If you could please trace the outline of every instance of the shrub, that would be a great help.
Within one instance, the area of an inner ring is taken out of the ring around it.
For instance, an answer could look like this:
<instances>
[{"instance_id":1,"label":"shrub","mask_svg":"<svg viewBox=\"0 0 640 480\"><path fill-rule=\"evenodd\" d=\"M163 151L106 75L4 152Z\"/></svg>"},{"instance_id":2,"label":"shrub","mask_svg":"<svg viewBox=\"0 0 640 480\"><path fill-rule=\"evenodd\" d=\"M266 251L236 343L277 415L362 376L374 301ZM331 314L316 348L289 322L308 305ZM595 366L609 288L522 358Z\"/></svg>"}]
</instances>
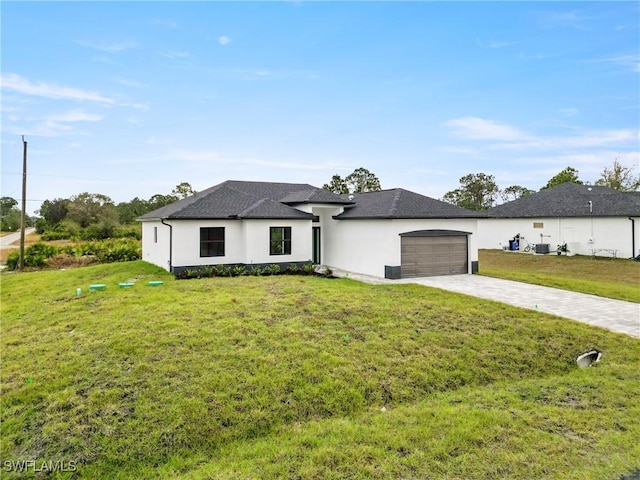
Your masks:
<instances>
[{"instance_id":1,"label":"shrub","mask_svg":"<svg viewBox=\"0 0 640 480\"><path fill-rule=\"evenodd\" d=\"M262 269L259 267L253 267L249 269L248 274L254 276L262 276L263 274L263 269Z\"/></svg>"},{"instance_id":2,"label":"shrub","mask_svg":"<svg viewBox=\"0 0 640 480\"><path fill-rule=\"evenodd\" d=\"M245 266L237 265L231 268L231 276L240 276L247 275L247 270Z\"/></svg>"},{"instance_id":3,"label":"shrub","mask_svg":"<svg viewBox=\"0 0 640 480\"><path fill-rule=\"evenodd\" d=\"M267 266L264 268L264 274L267 275L276 275L281 273L281 267L276 264L272 264Z\"/></svg>"},{"instance_id":4,"label":"shrub","mask_svg":"<svg viewBox=\"0 0 640 480\"><path fill-rule=\"evenodd\" d=\"M51 241L69 239L70 237L68 233L66 232L51 231L47 231L41 235L41 239L45 241Z\"/></svg>"},{"instance_id":5,"label":"shrub","mask_svg":"<svg viewBox=\"0 0 640 480\"><path fill-rule=\"evenodd\" d=\"M213 268L213 275L218 276L231 276L231 268L224 265L218 265L214 267Z\"/></svg>"},{"instance_id":6,"label":"shrub","mask_svg":"<svg viewBox=\"0 0 640 480\"><path fill-rule=\"evenodd\" d=\"M56 247L39 242L31 245L25 249L24 258L24 263L25 267L43 267L47 259L59 253L60 249ZM20 252L12 252L7 259L7 269L14 270L19 267Z\"/></svg>"},{"instance_id":7,"label":"shrub","mask_svg":"<svg viewBox=\"0 0 640 480\"><path fill-rule=\"evenodd\" d=\"M89 247L90 251L84 254L92 254L96 256L101 263L119 262L137 260L141 258L141 247L138 241L131 239L110 239L98 242L93 242Z\"/></svg>"},{"instance_id":8,"label":"shrub","mask_svg":"<svg viewBox=\"0 0 640 480\"><path fill-rule=\"evenodd\" d=\"M309 262L302 266L302 273L306 275L311 275L315 274L315 272L316 266L311 262Z\"/></svg>"},{"instance_id":9,"label":"shrub","mask_svg":"<svg viewBox=\"0 0 640 480\"><path fill-rule=\"evenodd\" d=\"M112 237L116 227L113 223L104 221L96 223L92 223L86 226L80 233L80 238L84 240L98 240L107 239Z\"/></svg>"},{"instance_id":10,"label":"shrub","mask_svg":"<svg viewBox=\"0 0 640 480\"><path fill-rule=\"evenodd\" d=\"M137 240L141 240L141 224L131 224L129 225L122 225L115 228L112 233L112 238L132 238Z\"/></svg>"},{"instance_id":11,"label":"shrub","mask_svg":"<svg viewBox=\"0 0 640 480\"><path fill-rule=\"evenodd\" d=\"M286 268L285 273L291 275L296 275L302 273L302 269L296 264L292 263Z\"/></svg>"}]
</instances>

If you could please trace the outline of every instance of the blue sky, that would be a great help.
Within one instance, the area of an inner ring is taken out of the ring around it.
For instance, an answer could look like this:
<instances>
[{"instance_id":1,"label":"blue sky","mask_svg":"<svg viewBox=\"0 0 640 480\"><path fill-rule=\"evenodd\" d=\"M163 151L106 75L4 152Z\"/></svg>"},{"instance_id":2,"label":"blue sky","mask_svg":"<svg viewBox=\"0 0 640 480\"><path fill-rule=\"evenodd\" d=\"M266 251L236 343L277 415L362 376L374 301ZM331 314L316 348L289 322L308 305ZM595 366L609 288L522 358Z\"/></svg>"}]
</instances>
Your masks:
<instances>
[{"instance_id":1,"label":"blue sky","mask_svg":"<svg viewBox=\"0 0 640 480\"><path fill-rule=\"evenodd\" d=\"M175 185L186 180L198 191L228 179L303 182L321 186L337 173L344 176L360 166L377 174L383 188L401 187L436 198L458 187L462 175L481 172L493 175L501 188L517 184L536 190L568 165L579 170L582 181L594 182L615 159L637 171L640 158L640 5L634 2L45 2L1 2L2 31L2 195L21 198L22 134L29 143L28 210L33 213L45 199L66 198L85 191L106 194L117 202L169 193Z\"/></svg>"}]
</instances>

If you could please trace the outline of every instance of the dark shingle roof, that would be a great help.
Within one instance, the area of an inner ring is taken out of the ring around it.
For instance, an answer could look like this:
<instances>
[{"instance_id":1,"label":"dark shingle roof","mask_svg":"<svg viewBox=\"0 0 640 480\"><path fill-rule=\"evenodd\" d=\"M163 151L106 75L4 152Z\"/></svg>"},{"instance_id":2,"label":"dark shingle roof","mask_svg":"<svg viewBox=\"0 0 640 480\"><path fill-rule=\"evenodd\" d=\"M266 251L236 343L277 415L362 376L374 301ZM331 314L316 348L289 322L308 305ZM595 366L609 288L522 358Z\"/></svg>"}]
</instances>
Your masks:
<instances>
[{"instance_id":1,"label":"dark shingle roof","mask_svg":"<svg viewBox=\"0 0 640 480\"><path fill-rule=\"evenodd\" d=\"M476 218L484 216L477 212L458 207L451 204L402 189L393 189L362 193L353 195L354 206L346 207L344 212L334 218L341 220L348 219L385 218L389 219L462 218Z\"/></svg>"},{"instance_id":2,"label":"dark shingle roof","mask_svg":"<svg viewBox=\"0 0 640 480\"><path fill-rule=\"evenodd\" d=\"M640 216L640 196L633 192L622 192L606 187L583 185L567 182L492 208L485 213L491 218L521 218L544 217L577 217L600 216Z\"/></svg>"},{"instance_id":3,"label":"dark shingle roof","mask_svg":"<svg viewBox=\"0 0 640 480\"><path fill-rule=\"evenodd\" d=\"M286 204L319 203L344 204L350 203L339 196L307 184L274 183L270 182L226 181L220 184L139 217L140 221L159 218L174 219L223 219L234 218L257 219L312 219L313 215L299 210Z\"/></svg>"}]
</instances>

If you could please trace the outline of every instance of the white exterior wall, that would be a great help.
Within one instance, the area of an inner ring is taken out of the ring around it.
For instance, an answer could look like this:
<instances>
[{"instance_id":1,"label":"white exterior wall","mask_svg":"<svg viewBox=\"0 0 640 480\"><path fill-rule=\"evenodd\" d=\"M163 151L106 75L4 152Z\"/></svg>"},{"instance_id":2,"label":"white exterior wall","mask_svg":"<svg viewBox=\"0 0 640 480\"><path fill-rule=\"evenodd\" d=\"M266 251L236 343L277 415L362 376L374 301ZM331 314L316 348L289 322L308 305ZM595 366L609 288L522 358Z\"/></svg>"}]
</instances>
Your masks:
<instances>
[{"instance_id":1,"label":"white exterior wall","mask_svg":"<svg viewBox=\"0 0 640 480\"><path fill-rule=\"evenodd\" d=\"M142 223L142 242L143 260L160 267L169 270L169 259L168 255L169 249L170 228L158 221L146 221ZM154 229L157 229L157 241L154 233Z\"/></svg>"},{"instance_id":2,"label":"white exterior wall","mask_svg":"<svg viewBox=\"0 0 640 480\"><path fill-rule=\"evenodd\" d=\"M580 217L577 218L487 219L480 219L478 230L479 248L486 249L500 249L504 246L508 247L509 241L518 233L530 243L548 243L551 251L555 251L558 244L567 244L571 254L592 255L592 250L604 249L617 250L617 258L628 258L632 256L632 223L627 217ZM637 255L640 248L640 218L635 218L635 246ZM610 252L597 252L596 255L611 256ZM542 223L544 228L533 228L534 223ZM521 241L521 245L526 245L525 241ZM541 240L540 233L544 235Z\"/></svg>"},{"instance_id":3,"label":"white exterior wall","mask_svg":"<svg viewBox=\"0 0 640 480\"><path fill-rule=\"evenodd\" d=\"M432 230L437 229L462 231L472 233L468 237L468 271L471 272L471 261L478 261L477 246L477 219L446 219L419 220L403 219L391 220L387 219L367 220L332 220L329 228L327 228L329 239L323 244L324 254L324 262L327 266L358 273L384 278L385 272L385 265L394 266L401 266L401 238L399 234L419 230Z\"/></svg>"},{"instance_id":4,"label":"white exterior wall","mask_svg":"<svg viewBox=\"0 0 640 480\"><path fill-rule=\"evenodd\" d=\"M173 267L224 264L244 263L245 254L243 228L242 221L238 220L180 220L176 221L166 220L173 225L173 254L172 263ZM200 228L208 227L225 227L225 255L218 257L200 257Z\"/></svg>"},{"instance_id":5,"label":"white exterior wall","mask_svg":"<svg viewBox=\"0 0 640 480\"><path fill-rule=\"evenodd\" d=\"M304 220L165 220L173 226L172 249L172 267L224 264L243 264L305 262L312 258L312 234L311 221ZM170 228L158 221L147 221L142 224L143 260L169 270L169 244ZM225 227L225 255L217 257L200 257L200 230L204 227ZM292 255L270 255L270 226L292 227ZM154 243L154 227L158 227L158 242Z\"/></svg>"},{"instance_id":6,"label":"white exterior wall","mask_svg":"<svg viewBox=\"0 0 640 480\"><path fill-rule=\"evenodd\" d=\"M244 220L244 229L245 249L246 251L245 258L241 263L251 264L270 263L306 262L311 260L312 256L312 222L309 220ZM291 227L291 255L270 255L270 227Z\"/></svg>"}]
</instances>

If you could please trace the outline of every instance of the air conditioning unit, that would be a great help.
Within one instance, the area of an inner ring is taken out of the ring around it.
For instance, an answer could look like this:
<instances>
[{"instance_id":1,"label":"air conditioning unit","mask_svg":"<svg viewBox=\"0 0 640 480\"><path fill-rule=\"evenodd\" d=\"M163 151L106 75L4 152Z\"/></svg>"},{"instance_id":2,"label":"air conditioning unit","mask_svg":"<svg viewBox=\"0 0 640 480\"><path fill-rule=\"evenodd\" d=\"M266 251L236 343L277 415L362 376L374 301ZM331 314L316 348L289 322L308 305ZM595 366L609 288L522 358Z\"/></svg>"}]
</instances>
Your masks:
<instances>
[{"instance_id":1,"label":"air conditioning unit","mask_svg":"<svg viewBox=\"0 0 640 480\"><path fill-rule=\"evenodd\" d=\"M549 248L549 244L540 243L535 245L535 253L538 254L548 254L550 250Z\"/></svg>"}]
</instances>

